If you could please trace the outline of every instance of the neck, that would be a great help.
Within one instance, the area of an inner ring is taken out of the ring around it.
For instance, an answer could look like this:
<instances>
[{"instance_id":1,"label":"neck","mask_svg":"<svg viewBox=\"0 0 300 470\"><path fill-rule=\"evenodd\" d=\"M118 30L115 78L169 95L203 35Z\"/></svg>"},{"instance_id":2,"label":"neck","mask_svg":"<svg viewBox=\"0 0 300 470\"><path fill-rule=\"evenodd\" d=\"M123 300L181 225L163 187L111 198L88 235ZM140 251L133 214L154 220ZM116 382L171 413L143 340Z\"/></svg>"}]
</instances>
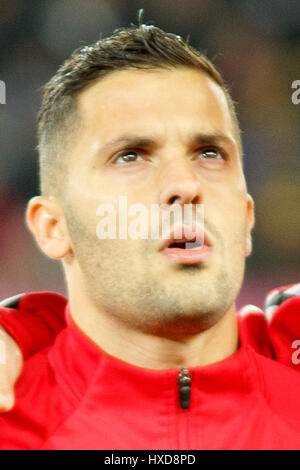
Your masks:
<instances>
[{"instance_id":1,"label":"neck","mask_svg":"<svg viewBox=\"0 0 300 470\"><path fill-rule=\"evenodd\" d=\"M198 333L182 335L175 338L160 336L134 329L127 324L119 321L116 317L107 314L96 306L85 296L80 294L76 289L72 292L71 288L69 293L70 303L70 309L73 320L84 333L105 352L128 363L141 367L153 369L161 369L203 366L224 360L237 351L239 344L235 306L233 305L219 321L209 328Z\"/></svg>"}]
</instances>

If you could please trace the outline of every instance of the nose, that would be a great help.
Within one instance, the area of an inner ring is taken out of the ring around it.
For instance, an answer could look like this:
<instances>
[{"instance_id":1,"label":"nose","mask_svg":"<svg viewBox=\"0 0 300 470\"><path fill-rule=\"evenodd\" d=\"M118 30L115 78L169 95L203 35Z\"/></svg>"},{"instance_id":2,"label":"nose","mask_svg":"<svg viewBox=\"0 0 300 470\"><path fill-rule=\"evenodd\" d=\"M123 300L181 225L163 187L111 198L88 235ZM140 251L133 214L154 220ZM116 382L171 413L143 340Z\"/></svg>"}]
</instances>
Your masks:
<instances>
[{"instance_id":1,"label":"nose","mask_svg":"<svg viewBox=\"0 0 300 470\"><path fill-rule=\"evenodd\" d=\"M164 184L160 194L160 204L165 204L170 206L173 204L178 204L182 205L187 204L200 204L202 201L202 193L199 180L194 173L188 162L178 165L174 161L173 168L166 168L163 178Z\"/></svg>"}]
</instances>

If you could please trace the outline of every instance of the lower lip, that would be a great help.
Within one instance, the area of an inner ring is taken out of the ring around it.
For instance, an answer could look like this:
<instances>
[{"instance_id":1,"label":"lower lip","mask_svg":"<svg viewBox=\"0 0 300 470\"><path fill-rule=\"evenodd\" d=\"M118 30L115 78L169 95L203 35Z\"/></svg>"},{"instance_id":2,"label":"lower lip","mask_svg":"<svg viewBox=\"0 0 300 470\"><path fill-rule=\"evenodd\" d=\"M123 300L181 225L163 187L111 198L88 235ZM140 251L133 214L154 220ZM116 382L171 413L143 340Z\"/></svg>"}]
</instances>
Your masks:
<instances>
[{"instance_id":1,"label":"lower lip","mask_svg":"<svg viewBox=\"0 0 300 470\"><path fill-rule=\"evenodd\" d=\"M165 248L162 252L167 258L177 263L184 264L197 264L205 262L210 256L212 251L211 247L205 246L190 249L170 248Z\"/></svg>"}]
</instances>

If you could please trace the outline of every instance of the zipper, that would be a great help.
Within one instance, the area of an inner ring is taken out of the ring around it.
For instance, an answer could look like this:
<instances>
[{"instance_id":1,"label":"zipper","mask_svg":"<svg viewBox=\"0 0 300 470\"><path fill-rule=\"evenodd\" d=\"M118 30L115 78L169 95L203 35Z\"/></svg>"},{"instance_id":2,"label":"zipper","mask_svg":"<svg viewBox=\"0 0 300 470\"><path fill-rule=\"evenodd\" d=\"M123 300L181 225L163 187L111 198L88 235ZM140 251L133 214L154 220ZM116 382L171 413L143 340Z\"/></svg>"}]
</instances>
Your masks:
<instances>
[{"instance_id":1,"label":"zipper","mask_svg":"<svg viewBox=\"0 0 300 470\"><path fill-rule=\"evenodd\" d=\"M191 381L191 377L189 371L185 368L181 368L181 371L178 376L179 393L179 397L180 405L182 409L187 409L190 407L190 403Z\"/></svg>"}]
</instances>

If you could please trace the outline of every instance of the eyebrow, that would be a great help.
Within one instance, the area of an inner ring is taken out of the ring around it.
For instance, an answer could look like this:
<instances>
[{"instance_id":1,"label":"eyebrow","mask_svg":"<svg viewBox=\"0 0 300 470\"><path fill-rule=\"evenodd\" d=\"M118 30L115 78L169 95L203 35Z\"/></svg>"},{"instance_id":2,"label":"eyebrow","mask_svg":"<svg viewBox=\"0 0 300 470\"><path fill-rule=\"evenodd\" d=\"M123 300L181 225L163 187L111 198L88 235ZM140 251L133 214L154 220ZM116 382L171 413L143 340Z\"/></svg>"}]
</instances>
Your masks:
<instances>
[{"instance_id":1,"label":"eyebrow","mask_svg":"<svg viewBox=\"0 0 300 470\"><path fill-rule=\"evenodd\" d=\"M111 149L116 147L123 146L127 148L132 147L143 147L145 148L156 147L159 145L158 140L151 136L130 135L126 134L107 142L100 150L103 151ZM201 145L206 144L210 145L227 144L234 145L234 140L226 135L222 133L216 132L210 133L201 133L193 134L188 140L188 145Z\"/></svg>"}]
</instances>

